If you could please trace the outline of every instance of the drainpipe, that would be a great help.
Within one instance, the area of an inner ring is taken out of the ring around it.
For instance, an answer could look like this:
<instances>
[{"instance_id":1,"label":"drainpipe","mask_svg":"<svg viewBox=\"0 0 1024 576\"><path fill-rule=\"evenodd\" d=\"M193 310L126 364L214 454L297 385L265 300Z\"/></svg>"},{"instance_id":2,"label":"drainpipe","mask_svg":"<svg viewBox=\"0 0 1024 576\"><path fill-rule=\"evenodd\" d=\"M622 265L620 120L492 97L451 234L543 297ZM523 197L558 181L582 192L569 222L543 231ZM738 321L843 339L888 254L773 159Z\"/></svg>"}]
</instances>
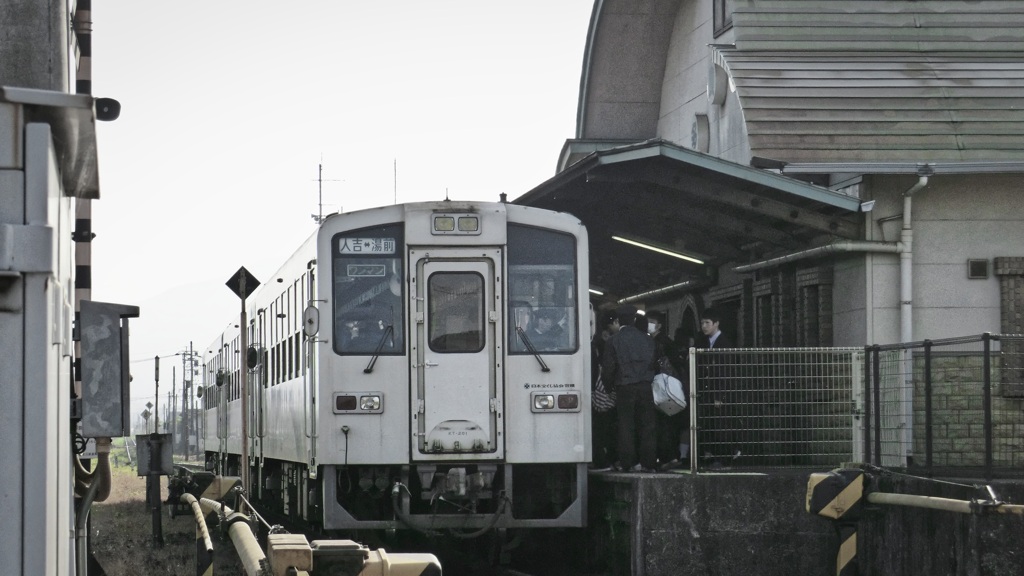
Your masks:
<instances>
[{"instance_id":1,"label":"drainpipe","mask_svg":"<svg viewBox=\"0 0 1024 576\"><path fill-rule=\"evenodd\" d=\"M913 318L912 293L913 234L912 225L912 195L927 185L929 176L920 174L918 182L904 193L903 225L901 231L900 273L901 277L900 298L900 312L901 326L900 341L905 343L913 340L912 322ZM905 460L904 465L910 465L913 458L912 440L913 436L913 352L909 349L903 349L904 383L902 391L902 409L903 415L902 432Z\"/></svg>"},{"instance_id":2,"label":"drainpipe","mask_svg":"<svg viewBox=\"0 0 1024 576\"><path fill-rule=\"evenodd\" d=\"M913 236L911 215L912 201L912 195L928 184L929 176L921 174L917 183L903 194L904 207L903 212L903 224L899 243L901 247L900 254L900 275L901 279L900 298L900 315L901 323L900 342L909 342L913 341L912 320L913 316L912 297L912 278Z\"/></svg>"}]
</instances>

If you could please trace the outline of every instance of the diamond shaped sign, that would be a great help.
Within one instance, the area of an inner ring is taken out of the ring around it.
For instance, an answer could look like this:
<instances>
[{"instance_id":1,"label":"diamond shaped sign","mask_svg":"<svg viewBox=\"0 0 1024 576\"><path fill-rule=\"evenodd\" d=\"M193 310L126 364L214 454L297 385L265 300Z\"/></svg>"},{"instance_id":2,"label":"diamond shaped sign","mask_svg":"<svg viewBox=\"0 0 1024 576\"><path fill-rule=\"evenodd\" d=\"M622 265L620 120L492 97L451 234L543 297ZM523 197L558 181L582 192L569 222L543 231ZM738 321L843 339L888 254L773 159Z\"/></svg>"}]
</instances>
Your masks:
<instances>
[{"instance_id":1,"label":"diamond shaped sign","mask_svg":"<svg viewBox=\"0 0 1024 576\"><path fill-rule=\"evenodd\" d=\"M225 283L241 300L246 299L261 283L243 266Z\"/></svg>"}]
</instances>

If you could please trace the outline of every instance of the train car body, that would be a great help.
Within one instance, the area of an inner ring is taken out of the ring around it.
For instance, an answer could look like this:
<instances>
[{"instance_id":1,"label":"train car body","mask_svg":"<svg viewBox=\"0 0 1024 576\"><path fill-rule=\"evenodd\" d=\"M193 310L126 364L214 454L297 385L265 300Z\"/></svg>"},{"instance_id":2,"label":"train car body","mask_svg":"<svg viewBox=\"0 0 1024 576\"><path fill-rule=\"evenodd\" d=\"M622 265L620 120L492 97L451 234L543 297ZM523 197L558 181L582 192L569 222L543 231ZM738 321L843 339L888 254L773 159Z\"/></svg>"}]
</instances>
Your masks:
<instances>
[{"instance_id":1,"label":"train car body","mask_svg":"<svg viewBox=\"0 0 1024 576\"><path fill-rule=\"evenodd\" d=\"M591 457L587 233L581 223L570 215L503 203L440 201L389 206L328 217L287 263L246 300L246 350L242 349L241 329L233 325L206 349L205 448L210 465L223 473L239 473L243 446L247 449L252 497L282 513L329 530L393 529L486 531L491 528L575 527L586 525L586 469ZM245 427L241 398L247 392Z\"/></svg>"}]
</instances>

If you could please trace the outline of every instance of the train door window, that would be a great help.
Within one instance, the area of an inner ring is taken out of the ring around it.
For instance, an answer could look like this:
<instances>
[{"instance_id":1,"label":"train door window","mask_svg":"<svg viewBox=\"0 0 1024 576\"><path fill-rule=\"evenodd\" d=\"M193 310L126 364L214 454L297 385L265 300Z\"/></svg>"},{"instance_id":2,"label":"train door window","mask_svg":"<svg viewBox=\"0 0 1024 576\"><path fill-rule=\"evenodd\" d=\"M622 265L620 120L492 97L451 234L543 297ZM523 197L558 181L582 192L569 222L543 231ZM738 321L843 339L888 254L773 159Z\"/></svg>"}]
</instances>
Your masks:
<instances>
[{"instance_id":1,"label":"train door window","mask_svg":"<svg viewBox=\"0 0 1024 576\"><path fill-rule=\"evenodd\" d=\"M508 225L508 283L509 297L508 348L512 354L527 354L534 350L549 353L567 353L577 351L579 340L577 331L579 315L576 280L575 239L571 234L519 225Z\"/></svg>"},{"instance_id":2,"label":"train door window","mask_svg":"<svg viewBox=\"0 0 1024 576\"><path fill-rule=\"evenodd\" d=\"M432 351L444 353L458 353L477 352L483 349L485 329L485 288L483 276L472 272L448 272L431 274L427 285L429 344Z\"/></svg>"},{"instance_id":3,"label":"train door window","mask_svg":"<svg viewBox=\"0 0 1024 576\"><path fill-rule=\"evenodd\" d=\"M337 354L379 355L399 355L405 353L403 291L405 286L402 263L403 231L402 224L396 223L341 233L332 238L332 262L335 332L332 344Z\"/></svg>"}]
</instances>

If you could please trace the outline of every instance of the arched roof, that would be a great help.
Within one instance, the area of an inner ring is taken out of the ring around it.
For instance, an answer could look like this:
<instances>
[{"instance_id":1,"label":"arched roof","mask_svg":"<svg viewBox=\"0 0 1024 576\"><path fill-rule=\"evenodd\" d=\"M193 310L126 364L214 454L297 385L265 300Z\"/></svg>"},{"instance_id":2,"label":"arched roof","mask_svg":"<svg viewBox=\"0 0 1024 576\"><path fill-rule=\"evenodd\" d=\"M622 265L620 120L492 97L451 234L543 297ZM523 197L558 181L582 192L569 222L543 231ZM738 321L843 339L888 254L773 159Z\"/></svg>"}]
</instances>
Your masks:
<instances>
[{"instance_id":1,"label":"arched roof","mask_svg":"<svg viewBox=\"0 0 1024 576\"><path fill-rule=\"evenodd\" d=\"M728 71L734 87L752 157L802 163L907 161L942 162L1024 161L1024 33L1024 2L1013 0L962 1L958 0L887 1L733 0L731 45L713 45L714 61ZM681 0L596 0L586 45L577 116L576 140L599 150L603 141L615 144L657 138L668 52L674 34L688 34L688 30L674 29ZM560 169L590 150L564 150ZM713 39L702 42L676 42L680 47L710 44Z\"/></svg>"},{"instance_id":2,"label":"arched roof","mask_svg":"<svg viewBox=\"0 0 1024 576\"><path fill-rule=\"evenodd\" d=\"M595 140L610 139L639 141L655 137L660 111L662 84L674 20L680 0L595 0L585 48L577 115L576 138Z\"/></svg>"}]
</instances>

